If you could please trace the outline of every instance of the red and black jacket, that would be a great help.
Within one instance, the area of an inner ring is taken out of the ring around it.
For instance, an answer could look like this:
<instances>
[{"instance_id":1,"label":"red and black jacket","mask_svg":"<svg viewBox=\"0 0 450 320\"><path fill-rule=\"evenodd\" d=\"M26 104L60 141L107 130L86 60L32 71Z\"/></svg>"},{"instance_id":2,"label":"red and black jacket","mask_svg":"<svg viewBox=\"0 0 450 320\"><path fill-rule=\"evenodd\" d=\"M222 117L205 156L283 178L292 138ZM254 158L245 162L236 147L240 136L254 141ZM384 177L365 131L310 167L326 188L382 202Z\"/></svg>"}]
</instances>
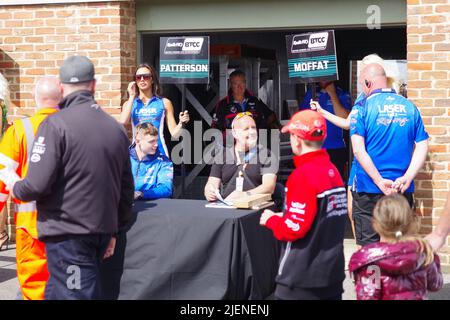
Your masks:
<instances>
[{"instance_id":1,"label":"red and black jacket","mask_svg":"<svg viewBox=\"0 0 450 320\"><path fill-rule=\"evenodd\" d=\"M221 130L223 133L227 129L231 129L231 123L237 114L243 111L239 103L234 101L231 91L230 90L227 96L218 102L216 106L211 127ZM245 91L246 107L245 111L251 112L255 121L257 129L268 129L269 127L267 122L269 117L273 112L261 100L254 96L247 90Z\"/></svg>"},{"instance_id":2,"label":"red and black jacket","mask_svg":"<svg viewBox=\"0 0 450 320\"><path fill-rule=\"evenodd\" d=\"M285 241L276 282L290 288L322 288L335 285L345 279L345 263L343 249L343 243L347 213L347 206L346 191L342 179L337 170L330 160L327 151L323 149L294 157L296 168L289 177L286 186L286 207L283 217L274 216L269 219L266 224L272 231L278 240Z\"/></svg>"}]
</instances>

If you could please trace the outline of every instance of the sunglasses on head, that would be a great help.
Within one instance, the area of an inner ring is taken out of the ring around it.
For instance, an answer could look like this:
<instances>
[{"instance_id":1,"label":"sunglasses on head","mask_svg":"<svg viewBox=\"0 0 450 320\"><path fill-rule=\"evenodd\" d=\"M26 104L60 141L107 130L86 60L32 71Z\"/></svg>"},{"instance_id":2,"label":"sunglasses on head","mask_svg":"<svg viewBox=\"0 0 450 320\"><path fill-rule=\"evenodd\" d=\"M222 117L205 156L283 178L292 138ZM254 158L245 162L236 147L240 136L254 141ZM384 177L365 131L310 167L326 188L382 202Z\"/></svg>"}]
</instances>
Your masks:
<instances>
[{"instance_id":1,"label":"sunglasses on head","mask_svg":"<svg viewBox=\"0 0 450 320\"><path fill-rule=\"evenodd\" d=\"M136 127L136 129L145 129L149 128L154 127L152 123L148 122L142 122L144 123L139 123Z\"/></svg>"},{"instance_id":2,"label":"sunglasses on head","mask_svg":"<svg viewBox=\"0 0 450 320\"><path fill-rule=\"evenodd\" d=\"M243 112L241 112L236 115L234 119L235 120L237 120L245 116L248 116L253 117L253 114L251 112L247 111Z\"/></svg>"},{"instance_id":3,"label":"sunglasses on head","mask_svg":"<svg viewBox=\"0 0 450 320\"><path fill-rule=\"evenodd\" d=\"M152 76L150 73L146 73L148 74L136 74L135 77L136 81L138 81L142 79L143 78L144 80L148 80L153 77Z\"/></svg>"}]
</instances>

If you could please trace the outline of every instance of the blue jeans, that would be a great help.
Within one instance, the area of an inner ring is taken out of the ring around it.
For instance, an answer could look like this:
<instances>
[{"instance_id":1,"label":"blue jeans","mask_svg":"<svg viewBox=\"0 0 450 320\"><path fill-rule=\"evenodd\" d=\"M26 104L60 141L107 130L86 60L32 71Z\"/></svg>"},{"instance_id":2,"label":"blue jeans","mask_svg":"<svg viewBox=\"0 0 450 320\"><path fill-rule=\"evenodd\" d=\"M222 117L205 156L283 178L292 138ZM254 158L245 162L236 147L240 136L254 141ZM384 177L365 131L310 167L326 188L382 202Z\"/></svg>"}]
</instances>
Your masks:
<instances>
[{"instance_id":1,"label":"blue jeans","mask_svg":"<svg viewBox=\"0 0 450 320\"><path fill-rule=\"evenodd\" d=\"M47 283L44 296L45 300L81 300L102 299L103 295L100 283L100 276L99 271L103 256L111 238L111 235L70 235L72 236L62 237L45 241L48 268L50 275L49 279Z\"/></svg>"}]
</instances>

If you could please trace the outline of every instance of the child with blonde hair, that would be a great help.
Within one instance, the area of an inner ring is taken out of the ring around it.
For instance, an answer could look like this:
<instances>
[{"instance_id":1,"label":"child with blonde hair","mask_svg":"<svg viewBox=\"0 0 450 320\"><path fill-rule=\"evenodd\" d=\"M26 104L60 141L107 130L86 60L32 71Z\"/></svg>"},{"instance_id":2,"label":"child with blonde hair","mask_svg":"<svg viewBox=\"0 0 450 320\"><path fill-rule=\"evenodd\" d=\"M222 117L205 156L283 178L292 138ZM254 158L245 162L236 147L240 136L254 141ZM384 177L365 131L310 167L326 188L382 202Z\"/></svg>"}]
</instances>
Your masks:
<instances>
[{"instance_id":1,"label":"child with blonde hair","mask_svg":"<svg viewBox=\"0 0 450 320\"><path fill-rule=\"evenodd\" d=\"M439 258L433 251L429 244L418 235L420 225L417 217L411 209L405 197L399 194L393 194L380 199L374 208L373 227L380 236L380 242L367 245L353 254L349 263L349 270L354 276L357 298L359 300L419 300L426 299L427 291L437 291L442 288L443 282Z\"/></svg>"}]
</instances>

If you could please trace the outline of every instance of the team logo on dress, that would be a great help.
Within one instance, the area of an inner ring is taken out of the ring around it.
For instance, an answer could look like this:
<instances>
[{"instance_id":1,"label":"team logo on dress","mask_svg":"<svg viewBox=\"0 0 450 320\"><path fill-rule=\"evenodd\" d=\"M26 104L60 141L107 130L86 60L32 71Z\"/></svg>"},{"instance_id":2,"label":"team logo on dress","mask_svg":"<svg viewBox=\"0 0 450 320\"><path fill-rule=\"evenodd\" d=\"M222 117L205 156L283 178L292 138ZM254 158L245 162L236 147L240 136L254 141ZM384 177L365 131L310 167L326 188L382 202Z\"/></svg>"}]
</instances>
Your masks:
<instances>
[{"instance_id":1,"label":"team logo on dress","mask_svg":"<svg viewBox=\"0 0 450 320\"><path fill-rule=\"evenodd\" d=\"M331 178L333 178L335 175L335 173L333 169L330 169L328 173Z\"/></svg>"},{"instance_id":2,"label":"team logo on dress","mask_svg":"<svg viewBox=\"0 0 450 320\"><path fill-rule=\"evenodd\" d=\"M236 106L232 106L230 110L231 113L236 113L237 111L237 110Z\"/></svg>"}]
</instances>

